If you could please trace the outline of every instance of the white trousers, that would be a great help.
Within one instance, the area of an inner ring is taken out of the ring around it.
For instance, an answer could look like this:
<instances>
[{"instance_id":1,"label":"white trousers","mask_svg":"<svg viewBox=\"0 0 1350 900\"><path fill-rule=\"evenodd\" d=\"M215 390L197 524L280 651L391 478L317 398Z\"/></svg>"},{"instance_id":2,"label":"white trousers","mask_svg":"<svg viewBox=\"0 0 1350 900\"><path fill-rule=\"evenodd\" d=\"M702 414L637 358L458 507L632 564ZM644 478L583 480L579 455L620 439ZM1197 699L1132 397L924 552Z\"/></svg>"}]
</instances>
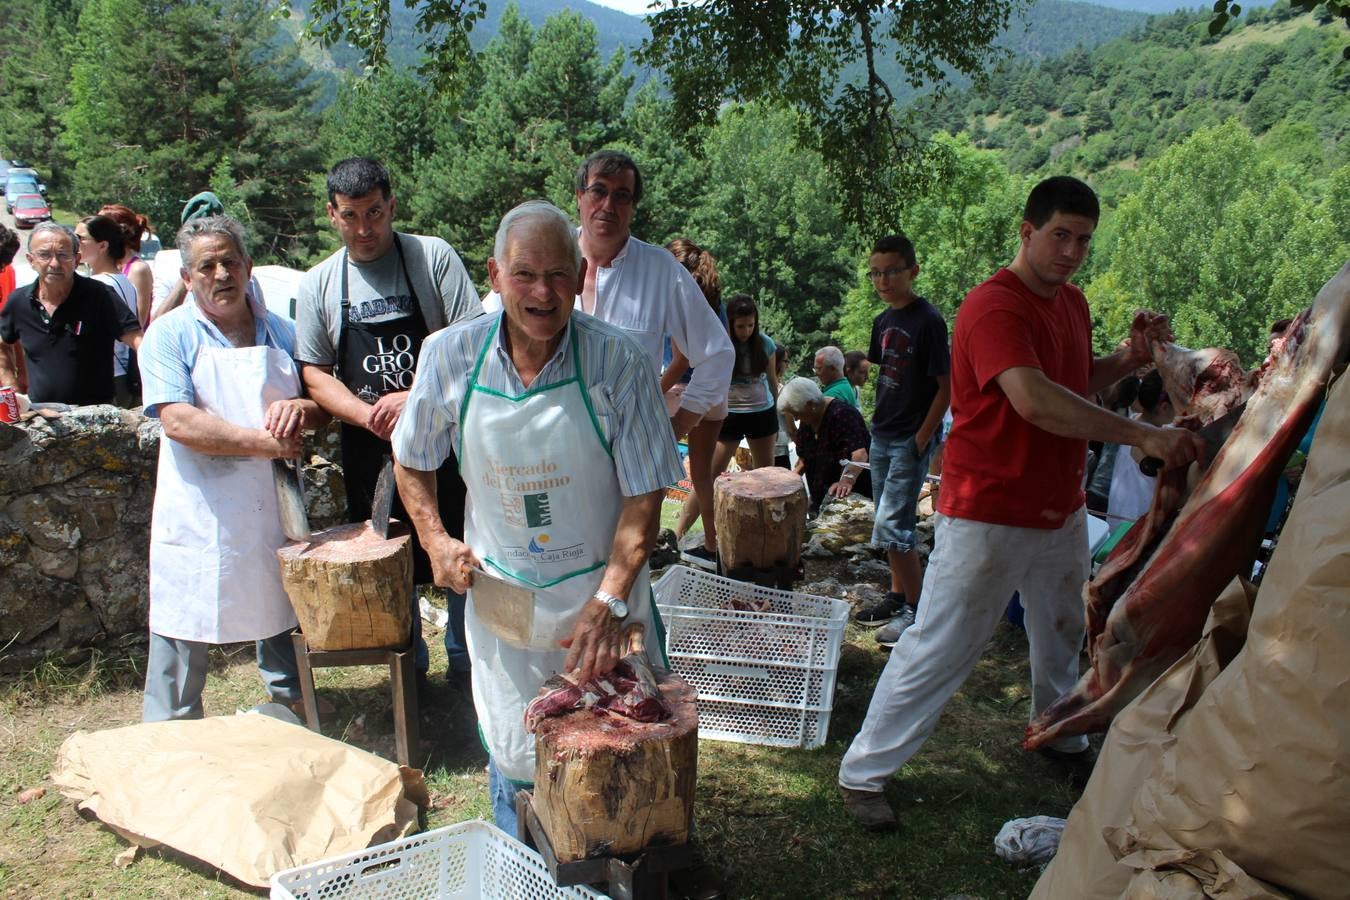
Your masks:
<instances>
[{"instance_id":1,"label":"white trousers","mask_svg":"<svg viewBox=\"0 0 1350 900\"><path fill-rule=\"evenodd\" d=\"M1020 591L1030 649L1033 717L1076 684L1085 623L1081 589L1089 571L1085 510L1079 509L1059 530L1010 527L945 517L938 522L915 623L903 633L879 679L862 727L842 760L838 783L845 788L877 792L918 750L931 733L949 698L959 689L979 659L1015 591ZM1086 738L1077 736L1054 743L1053 748L1071 753L1087 748Z\"/></svg>"}]
</instances>

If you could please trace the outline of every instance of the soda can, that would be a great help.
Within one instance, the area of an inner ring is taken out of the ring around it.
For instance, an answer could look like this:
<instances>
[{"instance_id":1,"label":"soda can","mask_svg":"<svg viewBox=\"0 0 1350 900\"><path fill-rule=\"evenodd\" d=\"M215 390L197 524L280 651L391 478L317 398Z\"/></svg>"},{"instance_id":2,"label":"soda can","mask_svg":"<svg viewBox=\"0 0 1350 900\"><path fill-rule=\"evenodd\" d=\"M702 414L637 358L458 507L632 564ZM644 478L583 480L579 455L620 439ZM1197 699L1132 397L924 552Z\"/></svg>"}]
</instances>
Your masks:
<instances>
[{"instance_id":1,"label":"soda can","mask_svg":"<svg viewBox=\"0 0 1350 900\"><path fill-rule=\"evenodd\" d=\"M20 413L15 389L11 387L0 387L0 422L11 423L19 421Z\"/></svg>"}]
</instances>

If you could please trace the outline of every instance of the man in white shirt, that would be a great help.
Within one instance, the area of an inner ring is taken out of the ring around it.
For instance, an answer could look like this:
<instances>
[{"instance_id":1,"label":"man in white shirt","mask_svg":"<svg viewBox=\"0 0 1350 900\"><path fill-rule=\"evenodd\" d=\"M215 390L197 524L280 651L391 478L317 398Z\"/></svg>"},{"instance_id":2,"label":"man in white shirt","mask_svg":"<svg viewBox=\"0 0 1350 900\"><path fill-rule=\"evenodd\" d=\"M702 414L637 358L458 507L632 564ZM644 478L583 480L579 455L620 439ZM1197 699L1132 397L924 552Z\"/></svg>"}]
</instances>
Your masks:
<instances>
[{"instance_id":1,"label":"man in white shirt","mask_svg":"<svg viewBox=\"0 0 1350 900\"><path fill-rule=\"evenodd\" d=\"M580 299L582 310L627 331L645 351L657 372L661 369L664 337L669 336L684 353L694 371L678 410L671 420L676 436L681 438L711 409L725 400L735 356L728 333L688 272L664 248L646 243L630 235L631 220L642 195L642 178L632 158L618 151L601 150L588 157L578 169L575 188L580 222L579 242L588 265Z\"/></svg>"}]
</instances>

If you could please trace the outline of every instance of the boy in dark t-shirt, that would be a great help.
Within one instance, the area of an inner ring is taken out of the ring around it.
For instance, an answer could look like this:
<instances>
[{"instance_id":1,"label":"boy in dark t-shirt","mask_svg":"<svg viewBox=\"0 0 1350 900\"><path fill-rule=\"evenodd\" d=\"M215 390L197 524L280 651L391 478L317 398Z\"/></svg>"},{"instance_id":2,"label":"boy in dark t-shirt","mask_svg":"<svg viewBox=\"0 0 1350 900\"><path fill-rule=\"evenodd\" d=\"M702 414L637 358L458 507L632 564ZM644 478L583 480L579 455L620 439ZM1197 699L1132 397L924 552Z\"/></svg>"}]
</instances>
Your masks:
<instances>
[{"instance_id":1,"label":"boy in dark t-shirt","mask_svg":"<svg viewBox=\"0 0 1350 900\"><path fill-rule=\"evenodd\" d=\"M948 331L940 312L912 290L919 271L912 242L903 233L882 238L875 243L869 261L869 278L887 308L874 319L868 357L878 371L869 458L876 508L872 543L886 549L891 582L882 602L862 608L857 619L863 624L877 625L889 622L876 636L882 646L893 646L903 631L913 622L923 576L916 548L916 504L950 397Z\"/></svg>"}]
</instances>

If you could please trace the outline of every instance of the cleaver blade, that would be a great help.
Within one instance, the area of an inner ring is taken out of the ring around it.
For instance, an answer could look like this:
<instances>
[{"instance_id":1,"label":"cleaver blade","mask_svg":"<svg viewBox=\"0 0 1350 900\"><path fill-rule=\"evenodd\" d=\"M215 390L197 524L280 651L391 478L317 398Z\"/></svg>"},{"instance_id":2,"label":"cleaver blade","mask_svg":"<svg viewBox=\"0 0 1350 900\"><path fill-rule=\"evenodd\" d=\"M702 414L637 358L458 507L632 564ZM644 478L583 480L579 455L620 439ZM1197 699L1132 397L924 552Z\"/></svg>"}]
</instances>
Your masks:
<instances>
[{"instance_id":1,"label":"cleaver blade","mask_svg":"<svg viewBox=\"0 0 1350 900\"><path fill-rule=\"evenodd\" d=\"M396 488L391 457L386 454L378 477L372 501L370 522L373 530L383 538L389 538L389 521Z\"/></svg>"},{"instance_id":2,"label":"cleaver blade","mask_svg":"<svg viewBox=\"0 0 1350 900\"><path fill-rule=\"evenodd\" d=\"M535 601L535 592L478 567L474 567L471 590L473 612L482 623L499 638L516 647L528 647L532 635Z\"/></svg>"},{"instance_id":3,"label":"cleaver blade","mask_svg":"<svg viewBox=\"0 0 1350 900\"><path fill-rule=\"evenodd\" d=\"M300 477L299 460L273 459L274 483L277 499L279 517L283 532L290 540L307 542L311 540L311 535Z\"/></svg>"}]
</instances>

